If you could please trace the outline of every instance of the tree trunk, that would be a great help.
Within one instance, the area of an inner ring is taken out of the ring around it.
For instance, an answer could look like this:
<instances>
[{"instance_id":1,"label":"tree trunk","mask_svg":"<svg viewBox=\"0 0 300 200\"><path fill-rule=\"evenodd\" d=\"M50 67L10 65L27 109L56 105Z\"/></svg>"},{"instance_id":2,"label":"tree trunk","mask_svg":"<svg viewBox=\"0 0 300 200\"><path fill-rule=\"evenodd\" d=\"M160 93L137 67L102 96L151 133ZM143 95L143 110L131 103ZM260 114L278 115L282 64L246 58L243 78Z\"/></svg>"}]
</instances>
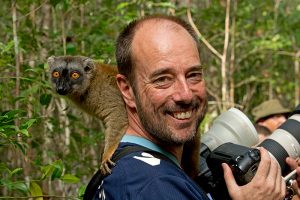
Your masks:
<instances>
[{"instance_id":1,"label":"tree trunk","mask_svg":"<svg viewBox=\"0 0 300 200\"><path fill-rule=\"evenodd\" d=\"M226 10L225 27L225 33L224 44L223 53L221 61L221 68L222 86L222 104L223 102L222 110L226 110L228 107L228 100L227 81L227 72L226 67L227 55L227 51L229 43L229 37L230 19L230 0L227 0L226 6Z\"/></svg>"},{"instance_id":2,"label":"tree trunk","mask_svg":"<svg viewBox=\"0 0 300 200\"><path fill-rule=\"evenodd\" d=\"M11 9L12 13L12 17L13 35L14 44L15 62L15 69L16 67L15 76L15 96L16 98L20 96L20 59L19 42L17 28L18 30L17 19L17 5L16 0L12 0L12 5ZM15 166L19 167L23 165L22 158L21 159L22 153L19 151L15 151L17 152L12 153L12 161L15 162L14 168ZM18 110L19 110L20 105L18 99L15 103L15 109ZM20 144L22 141L22 135L18 133L17 136L18 137L17 139ZM20 126L20 122L19 119L15 119L15 124L18 128Z\"/></svg>"},{"instance_id":3,"label":"tree trunk","mask_svg":"<svg viewBox=\"0 0 300 200\"><path fill-rule=\"evenodd\" d=\"M84 16L85 10L84 4L80 4L80 27L82 31L84 28L85 20ZM84 54L85 52L85 43L83 39L81 42L81 54Z\"/></svg>"},{"instance_id":4,"label":"tree trunk","mask_svg":"<svg viewBox=\"0 0 300 200\"><path fill-rule=\"evenodd\" d=\"M300 51L299 51L296 53L294 65L295 69L294 68L295 72L295 106L297 106L300 102L300 76L299 63L300 55Z\"/></svg>"},{"instance_id":5,"label":"tree trunk","mask_svg":"<svg viewBox=\"0 0 300 200\"><path fill-rule=\"evenodd\" d=\"M16 97L19 97L20 93L20 61L19 44L17 30L17 7L16 0L13 0L12 3L12 14L13 32L14 47L15 55L15 60L16 74L15 72L16 80L15 93ZM15 105L15 109L19 109L19 101L16 101Z\"/></svg>"},{"instance_id":6,"label":"tree trunk","mask_svg":"<svg viewBox=\"0 0 300 200\"><path fill-rule=\"evenodd\" d=\"M229 78L230 90L229 94L230 106L233 108L235 100L234 102L235 85L234 80L235 62L235 33L236 17L235 17L237 9L237 0L234 0L233 3L234 3L233 8L232 24L231 29L231 54L230 61Z\"/></svg>"}]
</instances>

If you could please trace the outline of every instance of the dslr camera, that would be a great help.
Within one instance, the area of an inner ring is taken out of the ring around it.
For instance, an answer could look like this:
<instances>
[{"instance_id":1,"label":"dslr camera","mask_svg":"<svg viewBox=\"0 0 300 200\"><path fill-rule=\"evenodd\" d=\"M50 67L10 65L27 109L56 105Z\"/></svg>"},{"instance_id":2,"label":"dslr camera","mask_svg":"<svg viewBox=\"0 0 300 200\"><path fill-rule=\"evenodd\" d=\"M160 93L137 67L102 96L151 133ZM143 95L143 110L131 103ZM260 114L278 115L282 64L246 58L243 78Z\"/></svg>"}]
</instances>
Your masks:
<instances>
[{"instance_id":1,"label":"dslr camera","mask_svg":"<svg viewBox=\"0 0 300 200\"><path fill-rule=\"evenodd\" d=\"M266 139L258 145L258 137L255 128L249 119L239 110L235 108L232 108L218 116L214 121L208 132L204 134L201 140L200 159L200 172L196 180L197 183L208 193L215 199L230 199L223 176L223 170L221 164L226 163L231 167L236 181L240 185L244 185L250 182L256 173L260 160L260 151L253 146L263 147L268 150L269 154L277 161L281 169L283 175L287 175L291 171L285 162L286 157L291 157L295 159L300 156L300 103L287 120ZM285 179L287 183L293 178L293 176L289 177Z\"/></svg>"}]
</instances>

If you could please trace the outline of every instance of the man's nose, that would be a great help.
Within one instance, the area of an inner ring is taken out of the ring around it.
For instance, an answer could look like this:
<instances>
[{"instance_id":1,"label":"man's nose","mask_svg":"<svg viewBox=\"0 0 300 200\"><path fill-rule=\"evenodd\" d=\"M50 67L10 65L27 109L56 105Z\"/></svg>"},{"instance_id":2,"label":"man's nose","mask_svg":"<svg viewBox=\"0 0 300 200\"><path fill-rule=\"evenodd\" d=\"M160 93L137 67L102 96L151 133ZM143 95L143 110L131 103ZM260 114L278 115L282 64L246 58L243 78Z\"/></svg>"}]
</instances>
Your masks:
<instances>
[{"instance_id":1,"label":"man's nose","mask_svg":"<svg viewBox=\"0 0 300 200\"><path fill-rule=\"evenodd\" d=\"M186 80L182 81L179 81L175 84L174 89L174 93L173 97L174 101L178 102L189 103L192 101L193 95L192 91L188 84Z\"/></svg>"}]
</instances>

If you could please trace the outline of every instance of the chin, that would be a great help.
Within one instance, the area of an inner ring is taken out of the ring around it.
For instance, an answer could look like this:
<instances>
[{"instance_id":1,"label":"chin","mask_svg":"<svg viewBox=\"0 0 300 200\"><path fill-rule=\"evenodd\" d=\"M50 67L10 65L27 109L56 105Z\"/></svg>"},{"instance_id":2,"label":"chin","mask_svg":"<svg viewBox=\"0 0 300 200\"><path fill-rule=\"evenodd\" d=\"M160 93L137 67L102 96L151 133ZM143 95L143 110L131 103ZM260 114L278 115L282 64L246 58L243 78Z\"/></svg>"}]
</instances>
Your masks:
<instances>
[{"instance_id":1,"label":"chin","mask_svg":"<svg viewBox=\"0 0 300 200\"><path fill-rule=\"evenodd\" d=\"M192 140L192 137L193 139L195 135L195 131L193 130L188 129L180 131L179 135L178 133L177 141L180 141L180 143L184 143L188 141Z\"/></svg>"}]
</instances>

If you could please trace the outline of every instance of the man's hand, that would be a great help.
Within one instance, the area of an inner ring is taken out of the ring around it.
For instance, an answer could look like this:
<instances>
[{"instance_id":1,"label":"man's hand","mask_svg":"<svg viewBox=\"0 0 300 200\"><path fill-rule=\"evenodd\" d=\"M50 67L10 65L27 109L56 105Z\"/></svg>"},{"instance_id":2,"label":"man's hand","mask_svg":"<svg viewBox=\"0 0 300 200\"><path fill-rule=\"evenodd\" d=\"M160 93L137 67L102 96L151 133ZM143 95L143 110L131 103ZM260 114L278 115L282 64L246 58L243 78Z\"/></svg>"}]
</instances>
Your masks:
<instances>
[{"instance_id":1,"label":"man's hand","mask_svg":"<svg viewBox=\"0 0 300 200\"><path fill-rule=\"evenodd\" d=\"M295 160L295 159L289 157L286 159L286 163L290 166L291 170L295 170L296 168L296 179L297 180L293 181L292 186L293 191L294 189L295 194L292 199L293 200L300 200L299 186L300 184L300 166L299 168L300 163L300 159Z\"/></svg>"},{"instance_id":2,"label":"man's hand","mask_svg":"<svg viewBox=\"0 0 300 200\"><path fill-rule=\"evenodd\" d=\"M228 190L229 194L233 200L254 200L252 199L259 200L283 200L285 196L286 192L286 185L281 175L281 171L279 166L275 160L271 158L268 152L262 147L260 146L261 160L256 173L253 179L247 184L243 186L239 186L236 182L230 168L227 164L223 163L222 165L224 172L224 177Z\"/></svg>"}]
</instances>

